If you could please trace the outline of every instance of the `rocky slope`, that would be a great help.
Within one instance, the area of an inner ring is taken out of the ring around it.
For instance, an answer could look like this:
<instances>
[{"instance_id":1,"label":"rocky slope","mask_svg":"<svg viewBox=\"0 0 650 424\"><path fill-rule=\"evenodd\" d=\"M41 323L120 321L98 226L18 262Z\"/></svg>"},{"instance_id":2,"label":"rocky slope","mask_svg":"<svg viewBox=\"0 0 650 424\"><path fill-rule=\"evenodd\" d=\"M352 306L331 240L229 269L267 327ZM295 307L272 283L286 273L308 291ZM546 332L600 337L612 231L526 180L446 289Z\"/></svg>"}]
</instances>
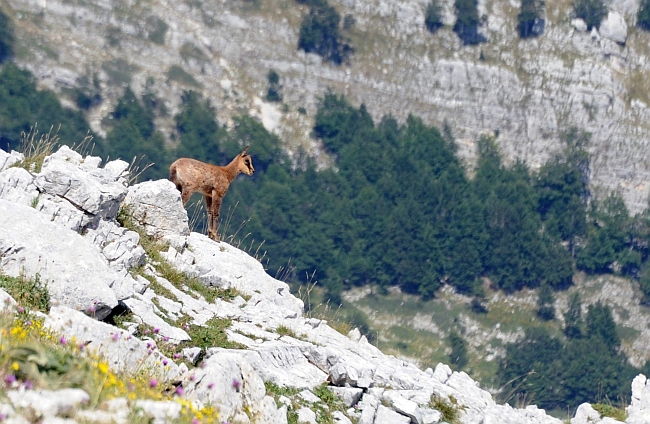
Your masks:
<instances>
[{"instance_id":1,"label":"rocky slope","mask_svg":"<svg viewBox=\"0 0 650 424\"><path fill-rule=\"evenodd\" d=\"M326 413L335 422L382 423L436 423L445 420L444 410L454 409L463 423L561 423L533 405L521 410L498 404L465 373L454 372L445 364L422 371L413 364L382 353L355 330L344 336L330 327L326 321L303 316L303 302L292 295L287 284L269 277L256 259L228 244L215 242L200 234L190 232L178 192L170 182L162 180L128 186L128 164L118 160L101 167L99 158L82 156L66 147L46 158L39 173L11 166L21 159L21 154L0 151L0 270L6 275L39 276L47 285L54 305L45 317L45 325L70 339L75 338L94 352L105 357L111 370L128 370L146 366L182 388L183 400L200 406L210 404L218 408L223 418L234 422L285 423L289 414L300 422L322 422ZM103 407L101 414L93 414L83 390L50 392L25 387L5 391L0 398L1 414L11 422L24 423L27 416L54 421L64 410L69 422L127 422L118 399ZM232 324L225 330L229 341L239 343L238 350L215 347L184 349L183 354L193 367L164 356L153 346L191 341L186 324L201 326L216 318L228 318ZM240 295L208 301L189 286L180 289L162 275L160 264L164 261L184 275L195 277L204 285L236 290ZM650 384L643 375L633 380L633 397L626 423L638 423L650 421ZM145 229L146 235L167 242L157 261L144 251L140 235L120 225L116 219L119 213L122 221L126 214ZM154 418L154 422L174 422L181 409L172 402L138 401L138 407ZM316 394L325 385L347 405L339 411L330 411ZM131 321L119 328L101 321L118 307L132 311ZM588 405L582 405L572 423L601 422L597 413ZM264 382L294 389L289 396L268 392ZM133 336L141 323L156 330L142 340ZM13 301L2 302L3 308L12 308Z\"/></svg>"},{"instance_id":2,"label":"rocky slope","mask_svg":"<svg viewBox=\"0 0 650 424\"><path fill-rule=\"evenodd\" d=\"M349 65L338 67L323 63L318 56L297 51L299 25L307 9L292 0L190 1L146 0L142 1L88 2L81 0L2 0L9 14L15 19L18 43L17 62L32 71L42 84L69 98L72 88L98 89L105 101L87 112L95 131L105 131L102 120L110 113L126 84L141 93L147 86L163 100L169 114L157 122L169 137L173 131L171 117L177 111L183 89L200 90L214 102L222 122L228 123L231 116L249 112L260 117L266 127L282 136L290 150L301 144L318 157L318 143L308 137L317 100L329 86L357 104L363 102L375 118L390 114L401 120L409 114L420 116L428 123L440 125L446 120L459 138L460 154L472 163L477 135L487 132L495 134L508 159L522 158L535 168L560 148L559 134L573 125L593 133L592 186L599 191L619 190L634 213L646 207L650 166L648 161L650 34L635 28L638 0L615 0L609 3L610 14L599 30L587 31L584 22L572 20L569 0L547 1L545 33L539 38L521 41L515 32L519 2L507 0L480 0L479 12L487 18L482 30L489 41L476 47L464 47L448 26L432 35L423 26L426 0L331 0L341 15L352 15L356 22L349 35L356 51ZM269 69L279 72L286 108L263 102ZM444 0L446 25L454 24L453 1ZM296 112L303 106L308 114Z\"/></svg>"}]
</instances>

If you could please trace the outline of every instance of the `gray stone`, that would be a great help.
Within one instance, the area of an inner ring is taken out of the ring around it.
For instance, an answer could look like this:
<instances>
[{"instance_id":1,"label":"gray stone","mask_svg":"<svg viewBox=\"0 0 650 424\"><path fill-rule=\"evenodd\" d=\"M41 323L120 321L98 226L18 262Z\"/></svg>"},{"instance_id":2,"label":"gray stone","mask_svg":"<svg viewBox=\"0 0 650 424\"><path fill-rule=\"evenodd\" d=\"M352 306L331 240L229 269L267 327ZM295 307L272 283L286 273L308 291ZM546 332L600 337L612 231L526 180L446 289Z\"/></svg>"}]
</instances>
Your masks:
<instances>
[{"instance_id":1,"label":"gray stone","mask_svg":"<svg viewBox=\"0 0 650 424\"><path fill-rule=\"evenodd\" d=\"M298 423L312 424L316 424L316 413L310 409L305 407L301 408L296 411L298 415Z\"/></svg>"},{"instance_id":2,"label":"gray stone","mask_svg":"<svg viewBox=\"0 0 650 424\"><path fill-rule=\"evenodd\" d=\"M124 205L137 223L141 225L149 236L168 242L177 249L182 250L185 245L187 236L190 234L187 213L182 204L179 192L171 181L165 180L158 180L137 184L129 188L128 193L124 201Z\"/></svg>"},{"instance_id":3,"label":"gray stone","mask_svg":"<svg viewBox=\"0 0 650 424\"><path fill-rule=\"evenodd\" d=\"M144 414L152 418L152 424L165 424L176 421L180 416L182 406L180 403L172 401L137 400L136 400L135 405L142 410Z\"/></svg>"},{"instance_id":4,"label":"gray stone","mask_svg":"<svg viewBox=\"0 0 650 424\"><path fill-rule=\"evenodd\" d=\"M349 407L356 405L361 397L363 393L363 389L350 387L341 387L331 386L327 388L334 392L337 396L341 398L346 406Z\"/></svg>"},{"instance_id":5,"label":"gray stone","mask_svg":"<svg viewBox=\"0 0 650 424\"><path fill-rule=\"evenodd\" d=\"M579 18L576 18L571 20L571 24L576 30L580 32L584 32L587 31L588 27L586 23L583 19Z\"/></svg>"},{"instance_id":6,"label":"gray stone","mask_svg":"<svg viewBox=\"0 0 650 424\"><path fill-rule=\"evenodd\" d=\"M632 390L631 402L627 409L628 417L626 421L627 424L642 424L650 422L650 382L644 374L639 374L634 379L631 386Z\"/></svg>"},{"instance_id":7,"label":"gray stone","mask_svg":"<svg viewBox=\"0 0 650 424\"><path fill-rule=\"evenodd\" d=\"M334 411L332 414L335 423L340 424L352 424L352 421L340 411Z\"/></svg>"},{"instance_id":8,"label":"gray stone","mask_svg":"<svg viewBox=\"0 0 650 424\"><path fill-rule=\"evenodd\" d=\"M15 307L17 303L16 302L9 294L2 289L0 289L0 312L7 312L12 311Z\"/></svg>"},{"instance_id":9,"label":"gray stone","mask_svg":"<svg viewBox=\"0 0 650 424\"><path fill-rule=\"evenodd\" d=\"M198 347L194 347L190 348L183 348L181 352L184 358L188 360L189 362L194 363L195 363L199 356L202 351L202 349Z\"/></svg>"},{"instance_id":10,"label":"gray stone","mask_svg":"<svg viewBox=\"0 0 650 424\"><path fill-rule=\"evenodd\" d=\"M442 414L440 411L428 408L419 408L419 412L421 419L421 424L434 424L439 423L442 419Z\"/></svg>"},{"instance_id":11,"label":"gray stone","mask_svg":"<svg viewBox=\"0 0 650 424\"><path fill-rule=\"evenodd\" d=\"M172 326L158 315L155 310L155 305L151 302L139 295L134 295L134 297L124 300L124 303L133 314L141 318L144 323L156 329L159 336L169 338L168 342L178 343L191 340L190 336L182 329Z\"/></svg>"},{"instance_id":12,"label":"gray stone","mask_svg":"<svg viewBox=\"0 0 650 424\"><path fill-rule=\"evenodd\" d=\"M570 421L571 424L582 424L599 423L601 420L600 414L588 403L582 403L577 409L574 417Z\"/></svg>"},{"instance_id":13,"label":"gray stone","mask_svg":"<svg viewBox=\"0 0 650 424\"><path fill-rule=\"evenodd\" d=\"M32 206L38 199L40 194L33 182L34 178L29 172L22 168L14 167L0 172L0 198L28 206Z\"/></svg>"},{"instance_id":14,"label":"gray stone","mask_svg":"<svg viewBox=\"0 0 650 424\"><path fill-rule=\"evenodd\" d=\"M73 205L86 213L104 219L110 220L116 217L121 203L126 195L127 189L124 179L115 176L112 168L103 173L91 167L94 173L88 172L88 167L83 167L84 158L66 146L62 146L58 151L45 159L40 173L36 176L34 183L41 192L64 198ZM96 164L91 157L90 162Z\"/></svg>"},{"instance_id":15,"label":"gray stone","mask_svg":"<svg viewBox=\"0 0 650 424\"><path fill-rule=\"evenodd\" d=\"M317 403L321 402L321 399L309 390L304 390L297 394L301 398L305 401L312 403Z\"/></svg>"},{"instance_id":16,"label":"gray stone","mask_svg":"<svg viewBox=\"0 0 650 424\"><path fill-rule=\"evenodd\" d=\"M405 416L409 417L411 421L418 424L422 424L422 417L419 410L418 404L401 396L399 391L391 390L386 390L383 395L383 399L389 403L395 411Z\"/></svg>"},{"instance_id":17,"label":"gray stone","mask_svg":"<svg viewBox=\"0 0 650 424\"><path fill-rule=\"evenodd\" d=\"M615 11L609 11L608 15L601 23L599 27L599 32L602 37L609 39L623 45L626 41L627 35L627 25L622 15Z\"/></svg>"},{"instance_id":18,"label":"gray stone","mask_svg":"<svg viewBox=\"0 0 650 424\"><path fill-rule=\"evenodd\" d=\"M180 372L178 366L159 352L153 341L143 341L132 336L127 332L109 324L97 321L79 312L63 307L53 307L45 321L45 325L69 338L74 337L88 349L103 356L108 362L109 367L116 372L136 372L144 368L148 368L158 373L166 380L173 380L177 378Z\"/></svg>"},{"instance_id":19,"label":"gray stone","mask_svg":"<svg viewBox=\"0 0 650 424\"><path fill-rule=\"evenodd\" d=\"M392 410L382 405L379 405L377 410L375 419L374 424L411 424L411 419Z\"/></svg>"},{"instance_id":20,"label":"gray stone","mask_svg":"<svg viewBox=\"0 0 650 424\"><path fill-rule=\"evenodd\" d=\"M448 365L440 363L436 366L434 373L433 371L433 378L437 379L438 381L442 383L446 383L450 376L451 376L452 372L451 368Z\"/></svg>"},{"instance_id":21,"label":"gray stone","mask_svg":"<svg viewBox=\"0 0 650 424\"><path fill-rule=\"evenodd\" d=\"M374 396L369 394L365 394L362 398L358 405L361 412L358 423L361 424L372 424L375 422L375 418L377 411L378 407L380 403L378 398Z\"/></svg>"},{"instance_id":22,"label":"gray stone","mask_svg":"<svg viewBox=\"0 0 650 424\"><path fill-rule=\"evenodd\" d=\"M139 245L140 239L139 235L135 232L119 226L114 222L101 220L96 229L89 229L85 235L94 244L99 247L111 267L120 273L125 274L132 268L142 266L145 261L145 250Z\"/></svg>"},{"instance_id":23,"label":"gray stone","mask_svg":"<svg viewBox=\"0 0 650 424\"><path fill-rule=\"evenodd\" d=\"M267 314L274 314L283 318L301 316L304 306L302 301L291 295L289 287L286 283L274 279L266 273L262 264L244 252L224 242L214 242L206 236L195 233L191 233L188 239L188 248L193 256L195 267L199 274L198 278L206 285L227 288L233 287L245 294L252 296L244 310L252 310L256 309Z\"/></svg>"},{"instance_id":24,"label":"gray stone","mask_svg":"<svg viewBox=\"0 0 650 424\"><path fill-rule=\"evenodd\" d=\"M0 148L0 172L10 167L16 163L24 159L24 154L14 151L13 150L9 153L4 150Z\"/></svg>"},{"instance_id":25,"label":"gray stone","mask_svg":"<svg viewBox=\"0 0 650 424\"><path fill-rule=\"evenodd\" d=\"M65 229L44 219L42 215L32 208L0 199L0 266L6 274L12 276L25 275L31 278L38 276L46 284L53 303L64 305L79 310L89 311L92 306L94 315L100 319L106 317L117 304L117 299L110 287L121 281L121 277L111 269L95 248L79 234Z\"/></svg>"},{"instance_id":26,"label":"gray stone","mask_svg":"<svg viewBox=\"0 0 650 424\"><path fill-rule=\"evenodd\" d=\"M7 392L7 396L11 401L14 407L18 409L29 410L37 417L73 416L77 409L89 403L90 397L86 392L80 389L62 389L57 391L43 390L11 390Z\"/></svg>"}]
</instances>

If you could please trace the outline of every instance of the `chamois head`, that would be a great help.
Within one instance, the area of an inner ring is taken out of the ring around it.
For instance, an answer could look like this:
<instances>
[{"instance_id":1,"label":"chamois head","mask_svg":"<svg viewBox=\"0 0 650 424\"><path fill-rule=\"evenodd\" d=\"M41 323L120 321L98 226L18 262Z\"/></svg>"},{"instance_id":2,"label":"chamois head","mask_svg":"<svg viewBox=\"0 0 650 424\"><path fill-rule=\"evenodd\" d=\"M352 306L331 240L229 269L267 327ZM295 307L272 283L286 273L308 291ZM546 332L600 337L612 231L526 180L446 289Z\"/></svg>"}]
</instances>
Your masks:
<instances>
[{"instance_id":1,"label":"chamois head","mask_svg":"<svg viewBox=\"0 0 650 424\"><path fill-rule=\"evenodd\" d=\"M252 176L255 171L252 162L252 157L247 153L249 146L246 146L244 149L236 158L238 169L238 171L244 173L249 176Z\"/></svg>"}]
</instances>

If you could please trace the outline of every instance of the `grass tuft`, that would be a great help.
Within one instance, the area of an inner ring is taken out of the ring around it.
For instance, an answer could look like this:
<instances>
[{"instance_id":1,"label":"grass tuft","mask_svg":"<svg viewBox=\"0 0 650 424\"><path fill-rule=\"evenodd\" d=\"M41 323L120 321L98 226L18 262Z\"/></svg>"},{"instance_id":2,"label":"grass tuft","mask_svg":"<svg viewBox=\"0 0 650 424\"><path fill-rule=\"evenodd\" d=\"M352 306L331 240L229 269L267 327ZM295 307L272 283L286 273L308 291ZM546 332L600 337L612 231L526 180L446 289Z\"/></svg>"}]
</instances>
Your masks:
<instances>
[{"instance_id":1,"label":"grass tuft","mask_svg":"<svg viewBox=\"0 0 650 424\"><path fill-rule=\"evenodd\" d=\"M614 406L610 404L602 403L596 403L591 406L600 414L601 418L609 417L621 422L624 422L627 418L627 414L625 409L619 408Z\"/></svg>"},{"instance_id":2,"label":"grass tuft","mask_svg":"<svg viewBox=\"0 0 650 424\"><path fill-rule=\"evenodd\" d=\"M442 415L442 421L443 421L449 424L458 424L460 419L460 414L464 407L458 405L457 400L451 395L448 400L446 400L439 396L433 395L429 403L429 407L438 410Z\"/></svg>"},{"instance_id":3,"label":"grass tuft","mask_svg":"<svg viewBox=\"0 0 650 424\"><path fill-rule=\"evenodd\" d=\"M6 291L20 305L29 310L36 310L45 313L49 312L50 308L50 297L45 283L41 282L39 273L32 279L23 276L15 277L11 277L0 274L0 287Z\"/></svg>"},{"instance_id":4,"label":"grass tuft","mask_svg":"<svg viewBox=\"0 0 650 424\"><path fill-rule=\"evenodd\" d=\"M21 135L20 150L25 158L12 166L17 167L21 167L30 172L40 173L44 160L47 156L51 155L55 147L59 144L58 129L53 133L53 127L50 128L49 132L39 135L37 125L33 125L28 133L22 132Z\"/></svg>"}]
</instances>

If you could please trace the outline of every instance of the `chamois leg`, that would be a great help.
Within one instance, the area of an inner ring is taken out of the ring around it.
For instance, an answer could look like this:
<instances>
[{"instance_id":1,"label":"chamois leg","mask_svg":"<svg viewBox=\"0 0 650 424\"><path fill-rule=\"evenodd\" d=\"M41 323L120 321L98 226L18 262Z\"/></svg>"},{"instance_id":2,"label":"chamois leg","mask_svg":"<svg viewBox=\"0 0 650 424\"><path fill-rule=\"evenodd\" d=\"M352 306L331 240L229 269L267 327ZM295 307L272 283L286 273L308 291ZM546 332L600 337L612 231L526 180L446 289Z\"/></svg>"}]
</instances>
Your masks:
<instances>
[{"instance_id":1,"label":"chamois leg","mask_svg":"<svg viewBox=\"0 0 650 424\"><path fill-rule=\"evenodd\" d=\"M213 221L212 200L213 200L211 196L205 195L205 203L208 220L207 218L207 227L208 237L214 240Z\"/></svg>"},{"instance_id":2,"label":"chamois leg","mask_svg":"<svg viewBox=\"0 0 650 424\"><path fill-rule=\"evenodd\" d=\"M219 236L218 231L219 221L218 223L220 212L221 200L218 196L214 196L212 199L211 211L210 218L212 231L211 235L209 231L209 237L216 241L219 241Z\"/></svg>"},{"instance_id":3,"label":"chamois leg","mask_svg":"<svg viewBox=\"0 0 650 424\"><path fill-rule=\"evenodd\" d=\"M182 185L178 184L177 183L177 188L181 193L182 204L185 205L189 200L193 193L193 191L187 189L183 189Z\"/></svg>"}]
</instances>

